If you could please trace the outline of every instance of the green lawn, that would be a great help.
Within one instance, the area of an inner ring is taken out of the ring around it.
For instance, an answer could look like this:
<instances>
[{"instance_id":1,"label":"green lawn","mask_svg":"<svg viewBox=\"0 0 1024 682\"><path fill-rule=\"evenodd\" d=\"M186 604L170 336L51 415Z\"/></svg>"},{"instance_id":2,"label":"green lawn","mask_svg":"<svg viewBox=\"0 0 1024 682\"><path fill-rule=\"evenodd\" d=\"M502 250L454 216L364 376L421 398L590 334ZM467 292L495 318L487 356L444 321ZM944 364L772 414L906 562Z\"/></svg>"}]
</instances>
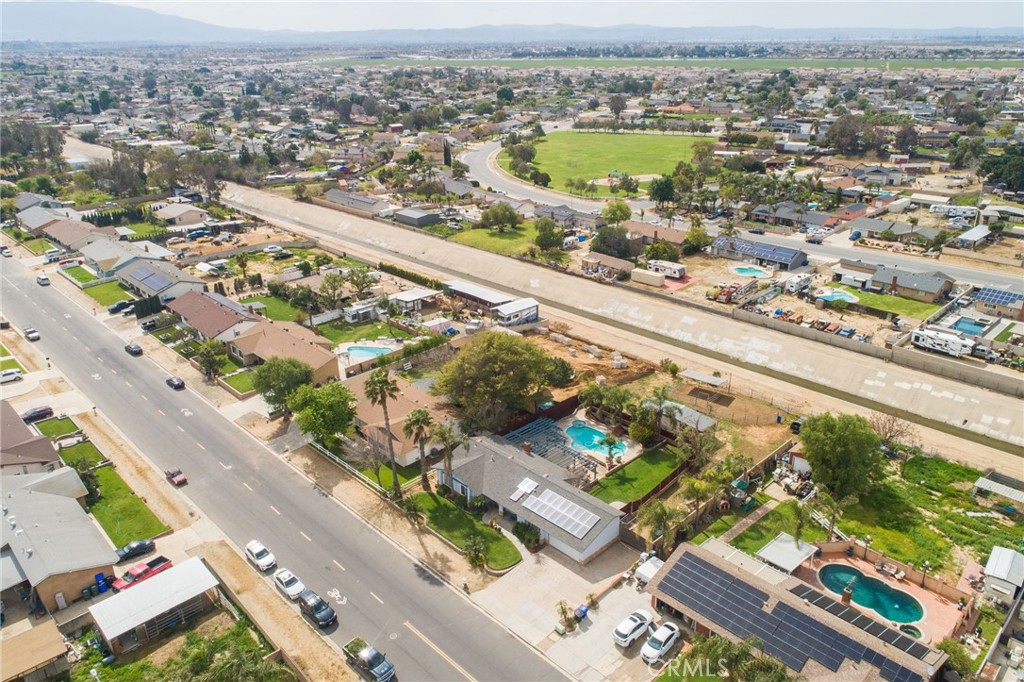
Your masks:
<instances>
[{"instance_id":1,"label":"green lawn","mask_svg":"<svg viewBox=\"0 0 1024 682\"><path fill-rule=\"evenodd\" d=\"M237 391L241 393L245 393L254 390L253 383L253 373L250 371L242 371L223 378L224 381Z\"/></svg>"},{"instance_id":2,"label":"green lawn","mask_svg":"<svg viewBox=\"0 0 1024 682\"><path fill-rule=\"evenodd\" d=\"M77 281L81 283L87 283L98 279L93 273L80 266L75 266L66 269L65 272Z\"/></svg>"},{"instance_id":3,"label":"green lawn","mask_svg":"<svg viewBox=\"0 0 1024 682\"><path fill-rule=\"evenodd\" d=\"M420 477L420 466L418 462L407 466L397 466L399 485L402 486ZM379 465L380 484L384 489L388 490L392 488L393 484L393 479L390 464L384 464ZM378 481L377 476L372 466L355 464L355 465L366 478L376 484Z\"/></svg>"},{"instance_id":4,"label":"green lawn","mask_svg":"<svg viewBox=\"0 0 1024 682\"><path fill-rule=\"evenodd\" d=\"M2 344L0 344L0 357L6 357L10 356L10 353L8 349Z\"/></svg>"},{"instance_id":5,"label":"green lawn","mask_svg":"<svg viewBox=\"0 0 1024 682\"><path fill-rule=\"evenodd\" d=\"M1008 342L1013 335L1013 330L1016 324L1011 322L995 337L995 341L1000 342Z\"/></svg>"},{"instance_id":6,"label":"green lawn","mask_svg":"<svg viewBox=\"0 0 1024 682\"><path fill-rule=\"evenodd\" d=\"M525 221L516 229L500 233L490 229L472 229L464 230L450 237L450 241L456 242L502 255L509 256L516 256L527 252L534 243L537 233L532 221Z\"/></svg>"},{"instance_id":7,"label":"green lawn","mask_svg":"<svg viewBox=\"0 0 1024 682\"><path fill-rule=\"evenodd\" d=\"M42 434L51 439L77 432L79 428L71 418L67 417L51 418L38 422L36 426Z\"/></svg>"},{"instance_id":8,"label":"green lawn","mask_svg":"<svg viewBox=\"0 0 1024 682\"><path fill-rule=\"evenodd\" d=\"M242 369L242 366L228 353L223 354L223 360L219 369L218 368L218 373L220 376L227 375Z\"/></svg>"},{"instance_id":9,"label":"green lawn","mask_svg":"<svg viewBox=\"0 0 1024 682\"><path fill-rule=\"evenodd\" d=\"M719 537L735 525L739 521L755 511L759 506L764 504L771 498L763 493L755 493L754 496L758 501L758 505L752 507L746 512L742 508L732 509L716 519L690 540L694 544L701 544L707 539L711 537ZM708 514L703 518L710 519L712 515ZM702 518L702 523L705 522Z\"/></svg>"},{"instance_id":10,"label":"green lawn","mask_svg":"<svg viewBox=\"0 0 1024 682\"><path fill-rule=\"evenodd\" d=\"M794 534L794 509L797 504L795 500L789 500L778 505L753 525L734 539L731 545L753 556L781 531ZM816 525L807 525L803 531L801 540L805 542L813 542L825 539L825 530Z\"/></svg>"},{"instance_id":11,"label":"green lawn","mask_svg":"<svg viewBox=\"0 0 1024 682\"><path fill-rule=\"evenodd\" d=\"M101 498L90 506L90 510L115 546L120 546L136 539L149 538L169 530L146 505L144 501L135 494L112 467L104 467L96 471Z\"/></svg>"},{"instance_id":12,"label":"green lawn","mask_svg":"<svg viewBox=\"0 0 1024 682\"><path fill-rule=\"evenodd\" d=\"M667 478L679 465L682 460L682 454L672 446L647 452L601 480L588 493L607 503L618 501L625 503L640 499Z\"/></svg>"},{"instance_id":13,"label":"green lawn","mask_svg":"<svg viewBox=\"0 0 1024 682\"><path fill-rule=\"evenodd\" d=\"M178 327L172 327L153 332L158 340L167 345L173 344L185 336L185 330Z\"/></svg>"},{"instance_id":14,"label":"green lawn","mask_svg":"<svg viewBox=\"0 0 1024 682\"><path fill-rule=\"evenodd\" d=\"M60 452L60 456L66 464L83 458L88 464L93 466L100 463L104 458L101 452L90 442L86 441L67 448L63 448Z\"/></svg>"},{"instance_id":15,"label":"green lawn","mask_svg":"<svg viewBox=\"0 0 1024 682\"><path fill-rule=\"evenodd\" d=\"M0 369L4 370L13 369L19 369L25 372L25 368L14 358L5 358L0 361Z\"/></svg>"},{"instance_id":16,"label":"green lawn","mask_svg":"<svg viewBox=\"0 0 1024 682\"><path fill-rule=\"evenodd\" d=\"M167 231L166 227L147 222L140 222L136 223L131 223L124 226L134 232L136 237L146 237L163 233Z\"/></svg>"},{"instance_id":17,"label":"green lawn","mask_svg":"<svg viewBox=\"0 0 1024 682\"><path fill-rule=\"evenodd\" d=\"M538 169L551 175L551 188L566 192L565 182L569 177L590 180L606 178L612 171L619 171L631 176L671 173L678 162L691 160L693 144L704 138L680 135L595 133L569 131L549 133L536 144L537 154L534 164ZM599 186L599 196L613 196L607 186Z\"/></svg>"},{"instance_id":18,"label":"green lawn","mask_svg":"<svg viewBox=\"0 0 1024 682\"><path fill-rule=\"evenodd\" d=\"M980 608L980 615L978 623L982 630L982 638L986 641L986 646L982 648L977 658L973 659L975 670L979 669L985 657L988 647L996 638L1003 624L1004 618L999 612L992 607L987 605Z\"/></svg>"},{"instance_id":19,"label":"green lawn","mask_svg":"<svg viewBox=\"0 0 1024 682\"><path fill-rule=\"evenodd\" d=\"M91 190L62 191L59 195L61 199L73 201L76 206L90 206L110 201L114 199L113 195L107 193L97 189L89 189Z\"/></svg>"},{"instance_id":20,"label":"green lawn","mask_svg":"<svg viewBox=\"0 0 1024 682\"><path fill-rule=\"evenodd\" d=\"M121 300L132 299L134 298L118 281L112 281L83 289L83 291L103 306L109 306Z\"/></svg>"},{"instance_id":21,"label":"green lawn","mask_svg":"<svg viewBox=\"0 0 1024 682\"><path fill-rule=\"evenodd\" d=\"M29 249L33 254L40 255L50 249L54 248L52 244L45 238L35 238L22 242L22 245Z\"/></svg>"},{"instance_id":22,"label":"green lawn","mask_svg":"<svg viewBox=\"0 0 1024 682\"><path fill-rule=\"evenodd\" d=\"M511 567L522 560L521 554L514 544L498 531L488 526L470 514L463 511L447 500L432 493L420 493L414 496L426 518L429 526L459 547L464 548L468 540L473 536L478 535L484 537L487 547L487 565L496 571Z\"/></svg>"},{"instance_id":23,"label":"green lawn","mask_svg":"<svg viewBox=\"0 0 1024 682\"><path fill-rule=\"evenodd\" d=\"M387 324L382 322L370 322L358 324L350 324L339 320L322 324L318 326L321 335L330 340L333 345L358 341L362 339L376 339L383 336L407 339L412 336L403 330L393 326L389 329Z\"/></svg>"},{"instance_id":24,"label":"green lawn","mask_svg":"<svg viewBox=\"0 0 1024 682\"><path fill-rule=\"evenodd\" d=\"M264 313L270 320L294 322L299 313L305 314L304 312L291 305L286 301L267 295L247 297L240 302L244 303L260 302L266 305Z\"/></svg>"},{"instance_id":25,"label":"green lawn","mask_svg":"<svg viewBox=\"0 0 1024 682\"><path fill-rule=\"evenodd\" d=\"M828 285L845 290L859 298L859 303L867 307L886 312L922 320L926 319L940 308L939 304L921 302L897 296L869 293L849 286L836 283Z\"/></svg>"}]
</instances>

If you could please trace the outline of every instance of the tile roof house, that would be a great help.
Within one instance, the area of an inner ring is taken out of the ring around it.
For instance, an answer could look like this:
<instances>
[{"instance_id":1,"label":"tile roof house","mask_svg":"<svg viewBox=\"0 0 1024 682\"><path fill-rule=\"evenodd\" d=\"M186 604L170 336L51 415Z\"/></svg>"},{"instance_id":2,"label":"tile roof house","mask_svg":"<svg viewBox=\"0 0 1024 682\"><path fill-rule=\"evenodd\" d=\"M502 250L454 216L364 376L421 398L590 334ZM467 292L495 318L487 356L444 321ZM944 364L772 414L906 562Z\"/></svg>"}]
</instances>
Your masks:
<instances>
[{"instance_id":1,"label":"tile roof house","mask_svg":"<svg viewBox=\"0 0 1024 682\"><path fill-rule=\"evenodd\" d=\"M8 401L0 401L0 476L30 474L52 471L64 465L48 437L44 436L23 421L18 413Z\"/></svg>"},{"instance_id":2,"label":"tile roof house","mask_svg":"<svg viewBox=\"0 0 1024 682\"><path fill-rule=\"evenodd\" d=\"M581 563L590 561L608 547L618 542L621 511L580 490L565 480L571 475L569 471L527 450L489 437L470 438L467 454L454 460L452 464L452 481L447 481L443 466L436 467L439 481L469 498L482 497L497 506L498 512L539 528L541 537L552 548Z\"/></svg>"},{"instance_id":3,"label":"tile roof house","mask_svg":"<svg viewBox=\"0 0 1024 682\"><path fill-rule=\"evenodd\" d=\"M157 261L162 257L156 253L149 253L135 244L107 239L93 241L83 246L79 249L87 265L101 278L115 276L120 269L140 261Z\"/></svg>"},{"instance_id":4,"label":"tile roof house","mask_svg":"<svg viewBox=\"0 0 1024 682\"><path fill-rule=\"evenodd\" d=\"M849 227L850 231L860 231L865 238L876 239L886 232L891 232L895 240L902 243L909 243L918 238L931 241L940 234L940 230L933 228L913 225L886 220L861 217L850 222Z\"/></svg>"},{"instance_id":5,"label":"tile roof house","mask_svg":"<svg viewBox=\"0 0 1024 682\"><path fill-rule=\"evenodd\" d=\"M658 241L663 241L678 246L682 245L688 231L656 224L631 220L623 221L621 226L626 229L629 239L639 239L646 246Z\"/></svg>"},{"instance_id":6,"label":"tile roof house","mask_svg":"<svg viewBox=\"0 0 1024 682\"><path fill-rule=\"evenodd\" d=\"M238 303L212 292L189 291L166 304L166 308L179 316L184 324L196 330L202 340L213 339L224 341L233 336L230 331L234 329L244 330L261 319L254 309Z\"/></svg>"},{"instance_id":7,"label":"tile roof house","mask_svg":"<svg viewBox=\"0 0 1024 682\"><path fill-rule=\"evenodd\" d=\"M229 338L225 339L228 352L244 366L260 364L273 357L290 358L298 360L310 366L313 372L313 383L319 385L331 380L337 380L340 374L338 358L332 351L330 341L293 322L279 322L260 320L245 329L233 329Z\"/></svg>"}]
</instances>

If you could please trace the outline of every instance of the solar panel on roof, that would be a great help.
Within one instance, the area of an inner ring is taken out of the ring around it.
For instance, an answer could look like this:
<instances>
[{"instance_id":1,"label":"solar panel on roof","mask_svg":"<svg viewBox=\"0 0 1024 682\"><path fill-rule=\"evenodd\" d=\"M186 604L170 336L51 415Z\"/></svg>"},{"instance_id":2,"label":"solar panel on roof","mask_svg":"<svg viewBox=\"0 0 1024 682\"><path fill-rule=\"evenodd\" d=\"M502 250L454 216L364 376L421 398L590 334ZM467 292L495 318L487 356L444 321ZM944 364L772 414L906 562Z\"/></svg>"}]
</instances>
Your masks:
<instances>
[{"instance_id":1,"label":"solar panel on roof","mask_svg":"<svg viewBox=\"0 0 1024 682\"><path fill-rule=\"evenodd\" d=\"M887 628L877 637L888 643L893 644L896 640L900 638L901 636L897 631Z\"/></svg>"},{"instance_id":2,"label":"solar panel on roof","mask_svg":"<svg viewBox=\"0 0 1024 682\"><path fill-rule=\"evenodd\" d=\"M1017 293L1017 292L992 288L983 288L973 294L973 298L978 301L1000 305L1008 305L1024 298L1024 294Z\"/></svg>"},{"instance_id":3,"label":"solar panel on roof","mask_svg":"<svg viewBox=\"0 0 1024 682\"><path fill-rule=\"evenodd\" d=\"M907 650L907 653L916 658L922 659L929 653L930 649L926 646L915 641Z\"/></svg>"},{"instance_id":4,"label":"solar panel on roof","mask_svg":"<svg viewBox=\"0 0 1024 682\"><path fill-rule=\"evenodd\" d=\"M545 489L541 494L527 499L523 506L578 538L584 537L597 522L600 518L595 514L570 501L551 489Z\"/></svg>"}]
</instances>

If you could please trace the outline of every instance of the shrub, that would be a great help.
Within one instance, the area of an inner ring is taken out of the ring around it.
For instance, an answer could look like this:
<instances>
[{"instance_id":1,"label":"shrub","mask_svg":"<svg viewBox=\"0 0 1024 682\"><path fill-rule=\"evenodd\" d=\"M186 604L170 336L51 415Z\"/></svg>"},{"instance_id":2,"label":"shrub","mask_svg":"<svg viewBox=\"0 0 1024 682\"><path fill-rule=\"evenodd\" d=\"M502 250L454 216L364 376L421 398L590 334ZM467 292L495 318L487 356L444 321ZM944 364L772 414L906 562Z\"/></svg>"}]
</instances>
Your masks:
<instances>
[{"instance_id":1,"label":"shrub","mask_svg":"<svg viewBox=\"0 0 1024 682\"><path fill-rule=\"evenodd\" d=\"M553 358L551 362L551 366L549 370L548 379L550 385L559 388L567 386L574 380L575 373L571 365L565 360L561 358Z\"/></svg>"},{"instance_id":2,"label":"shrub","mask_svg":"<svg viewBox=\"0 0 1024 682\"><path fill-rule=\"evenodd\" d=\"M440 281L425 276L388 263L382 262L378 264L378 269L382 271L413 282L429 288L438 290L443 289Z\"/></svg>"},{"instance_id":3,"label":"shrub","mask_svg":"<svg viewBox=\"0 0 1024 682\"><path fill-rule=\"evenodd\" d=\"M529 523L523 522L517 522L513 528L513 534L525 545L531 549L537 547L540 543L540 533L539 529Z\"/></svg>"},{"instance_id":4,"label":"shrub","mask_svg":"<svg viewBox=\"0 0 1024 682\"><path fill-rule=\"evenodd\" d=\"M658 435L658 430L653 423L641 420L635 420L629 425L628 434L631 438L645 446L649 445Z\"/></svg>"}]
</instances>

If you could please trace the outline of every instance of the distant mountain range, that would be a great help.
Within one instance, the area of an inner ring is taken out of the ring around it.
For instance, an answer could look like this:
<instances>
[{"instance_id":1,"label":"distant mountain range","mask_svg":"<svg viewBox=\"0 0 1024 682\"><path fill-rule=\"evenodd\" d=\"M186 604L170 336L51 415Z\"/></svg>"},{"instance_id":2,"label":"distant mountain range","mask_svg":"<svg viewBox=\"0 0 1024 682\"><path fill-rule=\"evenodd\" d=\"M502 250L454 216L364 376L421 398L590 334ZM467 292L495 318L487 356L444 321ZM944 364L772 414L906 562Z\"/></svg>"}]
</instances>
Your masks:
<instances>
[{"instance_id":1,"label":"distant mountain range","mask_svg":"<svg viewBox=\"0 0 1024 682\"><path fill-rule=\"evenodd\" d=\"M0 36L4 42L25 41L52 43L135 43L158 44L246 43L307 45L326 44L361 46L455 44L511 44L654 43L855 40L892 39L1010 38L1019 39L1019 28L894 29L885 27L855 28L782 29L759 27L706 27L674 28L634 25L587 27L563 25L524 25L480 26L456 29L409 29L319 32L271 31L222 27L194 20L165 15L145 9L99 2L13 2L5 0L0 7L2 26Z\"/></svg>"}]
</instances>

